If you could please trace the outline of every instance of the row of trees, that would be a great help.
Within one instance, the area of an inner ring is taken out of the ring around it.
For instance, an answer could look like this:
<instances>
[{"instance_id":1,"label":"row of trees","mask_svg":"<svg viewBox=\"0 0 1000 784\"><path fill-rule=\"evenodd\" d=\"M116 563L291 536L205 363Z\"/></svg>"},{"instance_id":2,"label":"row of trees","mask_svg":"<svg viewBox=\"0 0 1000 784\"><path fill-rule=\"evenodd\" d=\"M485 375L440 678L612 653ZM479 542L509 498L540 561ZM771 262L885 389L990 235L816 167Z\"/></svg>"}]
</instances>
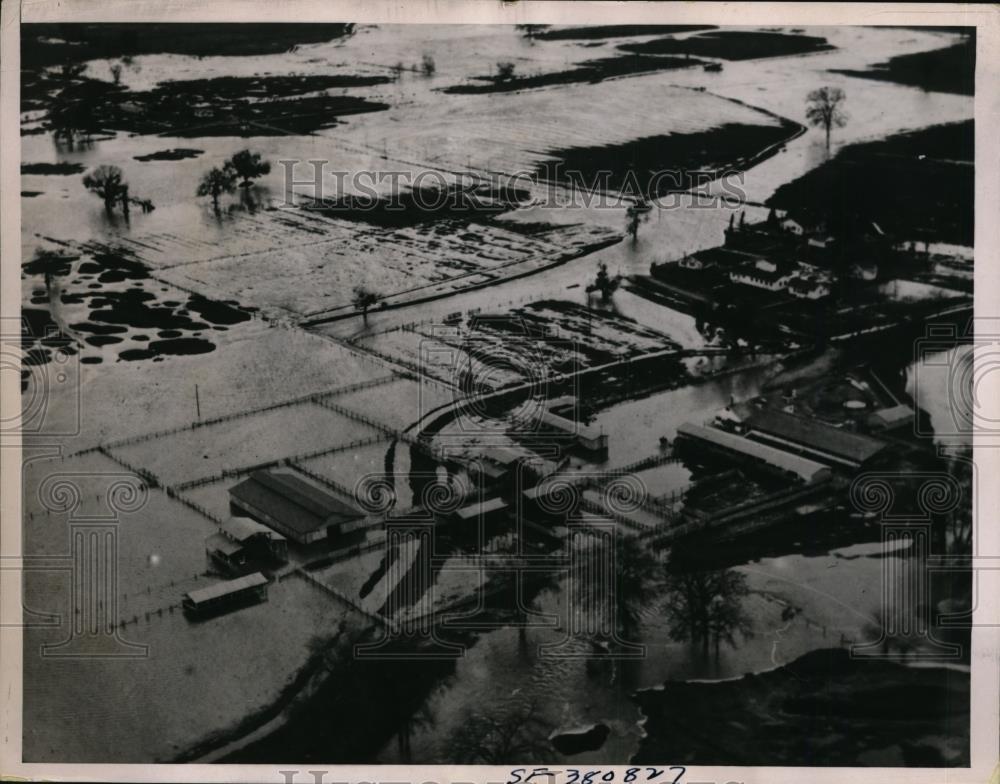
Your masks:
<instances>
[{"instance_id":1,"label":"row of trees","mask_svg":"<svg viewBox=\"0 0 1000 784\"><path fill-rule=\"evenodd\" d=\"M235 154L220 167L215 167L204 175L196 190L197 196L211 196L215 210L219 210L219 200L222 194L234 191L237 185L247 189L254 180L270 172L270 164L262 159L259 153L244 150ZM152 201L134 198L129 195L129 186L121 169L113 165L100 165L85 174L82 181L86 189L101 198L109 215L119 206L124 214L128 214L130 204L139 205L145 213L153 209Z\"/></svg>"},{"instance_id":2,"label":"row of trees","mask_svg":"<svg viewBox=\"0 0 1000 784\"><path fill-rule=\"evenodd\" d=\"M204 174L195 192L199 197L210 196L215 210L219 211L219 199L225 193L232 193L238 186L245 189L250 187L254 180L269 173L271 169L270 163L262 159L261 155L246 149L235 154L220 167L215 167Z\"/></svg>"}]
</instances>

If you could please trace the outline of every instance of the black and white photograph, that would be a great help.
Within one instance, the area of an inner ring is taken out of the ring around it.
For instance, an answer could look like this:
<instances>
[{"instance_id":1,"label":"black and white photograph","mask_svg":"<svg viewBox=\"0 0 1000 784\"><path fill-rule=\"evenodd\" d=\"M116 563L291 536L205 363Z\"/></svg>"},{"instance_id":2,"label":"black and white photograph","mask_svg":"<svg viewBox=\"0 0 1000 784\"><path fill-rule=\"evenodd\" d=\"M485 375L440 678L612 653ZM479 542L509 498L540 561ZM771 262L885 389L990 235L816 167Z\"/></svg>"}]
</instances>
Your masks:
<instances>
[{"instance_id":1,"label":"black and white photograph","mask_svg":"<svg viewBox=\"0 0 1000 784\"><path fill-rule=\"evenodd\" d=\"M94 764L256 766L253 781L339 781L337 766L479 766L502 784L746 782L750 767L883 770L887 782L919 769L927 782L987 781L998 756L995 500L998 394L996 258L997 7L910 7L909 25L886 13L826 20L796 5L694 3L416 4L423 16L282 6L280 22L232 4L209 20L161 9L148 19L108 12L62 18L58 2L4 8L3 590L4 677L17 685L3 705L5 760L32 777Z\"/></svg>"}]
</instances>

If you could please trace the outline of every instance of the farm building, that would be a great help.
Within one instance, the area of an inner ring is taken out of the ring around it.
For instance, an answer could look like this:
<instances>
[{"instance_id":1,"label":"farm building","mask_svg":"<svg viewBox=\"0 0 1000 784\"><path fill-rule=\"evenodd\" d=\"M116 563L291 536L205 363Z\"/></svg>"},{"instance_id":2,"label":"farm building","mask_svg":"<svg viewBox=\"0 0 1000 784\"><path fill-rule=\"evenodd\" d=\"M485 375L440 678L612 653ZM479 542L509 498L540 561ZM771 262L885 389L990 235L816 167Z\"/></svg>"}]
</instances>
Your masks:
<instances>
[{"instance_id":1,"label":"farm building","mask_svg":"<svg viewBox=\"0 0 1000 784\"><path fill-rule=\"evenodd\" d=\"M213 561L227 571L234 573L238 573L246 569L249 564L261 562L287 561L287 540L285 536L254 520L242 517L232 517L221 524L219 533L213 534L206 539L206 551Z\"/></svg>"},{"instance_id":2,"label":"farm building","mask_svg":"<svg viewBox=\"0 0 1000 784\"><path fill-rule=\"evenodd\" d=\"M830 469L819 462L807 459L781 449L769 446L739 435L715 428L702 426L692 423L687 423L677 428L678 441L682 443L686 441L714 451L720 452L766 466L770 469L794 476L806 483L811 483L826 480L830 475Z\"/></svg>"},{"instance_id":3,"label":"farm building","mask_svg":"<svg viewBox=\"0 0 1000 784\"><path fill-rule=\"evenodd\" d=\"M184 611L195 617L204 617L238 607L266 600L268 580L263 574L257 572L232 580L215 584L206 588L192 591L184 595L182 605Z\"/></svg>"},{"instance_id":4,"label":"farm building","mask_svg":"<svg viewBox=\"0 0 1000 784\"><path fill-rule=\"evenodd\" d=\"M748 436L754 440L834 466L858 469L886 448L887 443L871 437L842 430L817 420L770 409L757 410L745 419L745 424L748 429Z\"/></svg>"},{"instance_id":5,"label":"farm building","mask_svg":"<svg viewBox=\"0 0 1000 784\"><path fill-rule=\"evenodd\" d=\"M792 270L785 266L761 259L741 266L729 273L729 277L732 282L738 283L772 291L779 291L785 288L792 276Z\"/></svg>"},{"instance_id":6,"label":"farm building","mask_svg":"<svg viewBox=\"0 0 1000 784\"><path fill-rule=\"evenodd\" d=\"M886 431L908 426L914 422L915 411L910 407L903 404L879 409L869 414L867 421L868 426L873 430Z\"/></svg>"},{"instance_id":7,"label":"farm building","mask_svg":"<svg viewBox=\"0 0 1000 784\"><path fill-rule=\"evenodd\" d=\"M789 281L787 289L790 294L801 299L819 299L831 295L831 289L829 285L821 280L798 277Z\"/></svg>"},{"instance_id":8,"label":"farm building","mask_svg":"<svg viewBox=\"0 0 1000 784\"><path fill-rule=\"evenodd\" d=\"M560 415L550 410L541 412L538 416L539 423L543 429L556 432L573 439L578 446L589 451L606 451L608 447L608 436L596 427L586 425Z\"/></svg>"},{"instance_id":9,"label":"farm building","mask_svg":"<svg viewBox=\"0 0 1000 784\"><path fill-rule=\"evenodd\" d=\"M746 253L723 247L716 247L695 252L685 256L677 262L681 267L698 270L712 268L733 268L755 258ZM655 268L652 273L655 275Z\"/></svg>"},{"instance_id":10,"label":"farm building","mask_svg":"<svg viewBox=\"0 0 1000 784\"><path fill-rule=\"evenodd\" d=\"M230 488L230 503L236 512L247 515L299 544L309 544L339 535L341 525L364 517L364 513L336 497L320 486L292 473L273 471L254 471L247 479Z\"/></svg>"}]
</instances>

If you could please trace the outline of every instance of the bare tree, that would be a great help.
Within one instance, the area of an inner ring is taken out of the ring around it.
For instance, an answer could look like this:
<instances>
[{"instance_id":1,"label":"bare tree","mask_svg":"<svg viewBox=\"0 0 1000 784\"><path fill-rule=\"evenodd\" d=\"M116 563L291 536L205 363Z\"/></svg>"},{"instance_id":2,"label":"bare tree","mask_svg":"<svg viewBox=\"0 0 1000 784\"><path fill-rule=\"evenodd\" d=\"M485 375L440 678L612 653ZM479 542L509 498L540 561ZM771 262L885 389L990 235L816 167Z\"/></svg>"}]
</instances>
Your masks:
<instances>
[{"instance_id":1,"label":"bare tree","mask_svg":"<svg viewBox=\"0 0 1000 784\"><path fill-rule=\"evenodd\" d=\"M490 764L495 765L537 762L552 754L551 748L545 740L547 727L535 714L535 704L512 709L501 715L479 713L468 710L457 728L449 738L447 754L451 762L459 764Z\"/></svg>"},{"instance_id":2,"label":"bare tree","mask_svg":"<svg viewBox=\"0 0 1000 784\"><path fill-rule=\"evenodd\" d=\"M83 176L83 185L90 191L101 197L104 201L106 211L111 214L117 201L121 198L122 193L128 188L123 179L123 173L121 169L112 165L100 165Z\"/></svg>"},{"instance_id":3,"label":"bare tree","mask_svg":"<svg viewBox=\"0 0 1000 784\"><path fill-rule=\"evenodd\" d=\"M421 64L421 69L424 75L429 77L434 75L436 71L436 64L433 58L428 54L423 54Z\"/></svg>"},{"instance_id":4,"label":"bare tree","mask_svg":"<svg viewBox=\"0 0 1000 784\"><path fill-rule=\"evenodd\" d=\"M830 150L830 134L833 127L845 127L848 117L841 107L846 100L846 94L840 88L825 86L809 92L807 99L806 117L813 126L824 128L826 136L826 147L828 154Z\"/></svg>"}]
</instances>

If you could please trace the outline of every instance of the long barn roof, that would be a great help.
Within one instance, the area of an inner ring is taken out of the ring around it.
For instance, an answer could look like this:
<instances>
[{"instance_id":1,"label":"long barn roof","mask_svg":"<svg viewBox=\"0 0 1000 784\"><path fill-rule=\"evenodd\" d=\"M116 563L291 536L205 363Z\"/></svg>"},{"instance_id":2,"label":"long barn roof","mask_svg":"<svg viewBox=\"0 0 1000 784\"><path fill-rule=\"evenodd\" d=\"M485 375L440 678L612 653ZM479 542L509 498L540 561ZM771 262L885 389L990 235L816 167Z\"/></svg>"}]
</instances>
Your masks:
<instances>
[{"instance_id":1,"label":"long barn roof","mask_svg":"<svg viewBox=\"0 0 1000 784\"><path fill-rule=\"evenodd\" d=\"M267 471L255 471L247 479L231 488L229 492L233 498L262 511L291 530L305 534L329 525L341 523L361 517L363 513L320 488L292 474Z\"/></svg>"},{"instance_id":2,"label":"long barn roof","mask_svg":"<svg viewBox=\"0 0 1000 784\"><path fill-rule=\"evenodd\" d=\"M753 431L783 439L789 442L848 461L861 464L882 450L887 446L885 442L863 435L842 430L816 420L774 410L765 409L756 411L747 418L746 424Z\"/></svg>"},{"instance_id":3,"label":"long barn roof","mask_svg":"<svg viewBox=\"0 0 1000 784\"><path fill-rule=\"evenodd\" d=\"M772 466L795 474L809 482L822 472L828 472L828 468L820 463L749 439L717 428L707 427L687 422L678 428L678 435L698 439L763 461Z\"/></svg>"}]
</instances>

